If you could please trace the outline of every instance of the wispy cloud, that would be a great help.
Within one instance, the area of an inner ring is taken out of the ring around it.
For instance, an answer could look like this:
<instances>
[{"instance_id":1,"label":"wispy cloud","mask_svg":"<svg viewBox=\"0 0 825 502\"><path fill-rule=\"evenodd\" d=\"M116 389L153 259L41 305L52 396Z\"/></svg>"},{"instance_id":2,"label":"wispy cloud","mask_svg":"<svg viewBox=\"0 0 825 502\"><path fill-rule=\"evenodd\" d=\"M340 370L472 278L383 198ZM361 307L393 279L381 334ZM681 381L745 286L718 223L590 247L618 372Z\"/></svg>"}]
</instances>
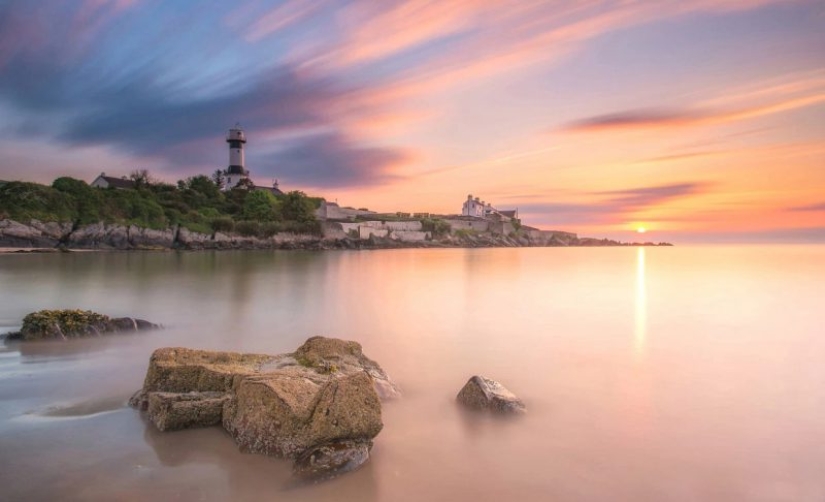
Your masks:
<instances>
[{"instance_id":1,"label":"wispy cloud","mask_svg":"<svg viewBox=\"0 0 825 502\"><path fill-rule=\"evenodd\" d=\"M144 2L121 0L52 1L33 8L30 1L10 0L0 3L0 104L6 118L0 117L0 128L73 148L102 147L167 166L169 176L198 169L222 167L225 150L221 137L226 126L240 121L249 129L257 150L250 149L249 160L262 163L259 172L293 182L324 186L365 185L392 181L399 167L421 158L422 136L387 135L434 117L427 99L457 84L506 73L538 63L553 65L606 33L649 22L697 12L723 12L761 7L770 1L701 1L667 3L576 0L572 1L408 0L330 2L326 0L250 1L227 10L197 2ZM719 120L719 110L737 109L740 117L810 105L818 88L813 75L810 84L770 91L770 95L788 97L765 104L763 108L699 102L698 112L668 109L627 113L600 119L611 127L634 127ZM480 162L505 162L547 152L544 148ZM741 94L761 99L767 93L744 89ZM446 163L432 166L432 172L447 173ZM588 126L596 127L600 121L595 117Z\"/></svg>"},{"instance_id":2,"label":"wispy cloud","mask_svg":"<svg viewBox=\"0 0 825 502\"><path fill-rule=\"evenodd\" d=\"M825 212L825 201L820 203L808 204L809 205L794 206L787 209L792 211L811 212Z\"/></svg>"},{"instance_id":3,"label":"wispy cloud","mask_svg":"<svg viewBox=\"0 0 825 502\"><path fill-rule=\"evenodd\" d=\"M700 182L683 183L625 189L582 194L596 200L586 203L528 203L519 205L520 213L531 215L545 221L556 221L568 224L602 224L623 222L631 218L633 214L663 205L671 201L710 192L711 184Z\"/></svg>"},{"instance_id":4,"label":"wispy cloud","mask_svg":"<svg viewBox=\"0 0 825 502\"><path fill-rule=\"evenodd\" d=\"M637 109L588 117L565 124L561 127L561 131L574 132L593 132L631 130L666 129L705 126L746 120L825 103L825 73L817 72L813 74L806 74L782 83L766 82L760 87L752 87L746 90L732 89L729 94L705 101L696 106L688 108L659 108Z\"/></svg>"},{"instance_id":5,"label":"wispy cloud","mask_svg":"<svg viewBox=\"0 0 825 502\"><path fill-rule=\"evenodd\" d=\"M236 23L243 32L247 41L252 42L257 42L284 29L306 20L319 11L324 7L325 0L308 1L304 0L289 0L262 14L257 14L250 24L246 24L240 21ZM250 21L250 19L246 18L242 21Z\"/></svg>"}]
</instances>

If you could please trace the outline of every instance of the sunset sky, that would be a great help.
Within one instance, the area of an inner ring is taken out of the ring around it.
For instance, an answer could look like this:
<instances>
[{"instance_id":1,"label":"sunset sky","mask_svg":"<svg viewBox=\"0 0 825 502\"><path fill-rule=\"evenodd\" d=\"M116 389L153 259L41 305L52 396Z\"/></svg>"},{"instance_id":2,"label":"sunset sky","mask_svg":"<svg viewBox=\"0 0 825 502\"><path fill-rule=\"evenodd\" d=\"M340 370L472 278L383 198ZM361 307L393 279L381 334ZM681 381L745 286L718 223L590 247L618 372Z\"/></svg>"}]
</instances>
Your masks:
<instances>
[{"instance_id":1,"label":"sunset sky","mask_svg":"<svg viewBox=\"0 0 825 502\"><path fill-rule=\"evenodd\" d=\"M118 176L143 168L166 182L227 167L226 130L239 121L247 132L247 167L260 185L278 178L284 190L297 189L348 205L382 211L457 212L469 192L503 209L516 208L527 225L632 241L639 226L649 229L644 239L680 242L721 241L825 241L825 2L783 0L612 1L448 0L435 1L307 0L225 2L140 0L0 1L0 179L49 182L64 174L91 181L101 171Z\"/></svg>"}]
</instances>

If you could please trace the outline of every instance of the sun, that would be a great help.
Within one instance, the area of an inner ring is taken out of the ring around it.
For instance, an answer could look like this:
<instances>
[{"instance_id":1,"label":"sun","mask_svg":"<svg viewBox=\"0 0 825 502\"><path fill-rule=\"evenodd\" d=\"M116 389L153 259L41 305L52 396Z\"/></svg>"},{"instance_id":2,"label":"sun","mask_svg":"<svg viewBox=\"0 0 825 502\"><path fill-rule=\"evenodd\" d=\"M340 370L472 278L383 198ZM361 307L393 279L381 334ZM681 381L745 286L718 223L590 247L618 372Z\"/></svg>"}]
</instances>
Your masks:
<instances>
[{"instance_id":1,"label":"sun","mask_svg":"<svg viewBox=\"0 0 825 502\"><path fill-rule=\"evenodd\" d=\"M641 234L645 233L647 230L643 227L639 226L636 231Z\"/></svg>"}]
</instances>

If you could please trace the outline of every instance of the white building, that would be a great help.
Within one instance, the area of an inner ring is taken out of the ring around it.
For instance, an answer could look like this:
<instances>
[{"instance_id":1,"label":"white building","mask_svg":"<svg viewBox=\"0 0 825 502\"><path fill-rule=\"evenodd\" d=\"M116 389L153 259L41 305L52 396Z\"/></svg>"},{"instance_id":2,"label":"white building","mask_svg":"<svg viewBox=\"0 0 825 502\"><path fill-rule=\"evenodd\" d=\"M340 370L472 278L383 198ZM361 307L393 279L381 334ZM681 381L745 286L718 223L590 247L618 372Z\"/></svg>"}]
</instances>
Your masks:
<instances>
[{"instance_id":1,"label":"white building","mask_svg":"<svg viewBox=\"0 0 825 502\"><path fill-rule=\"evenodd\" d=\"M473 198L473 195L468 195L467 199L464 203L462 209L462 216L469 216L481 218L486 218L497 217L505 220L518 219L518 209L512 210L505 210L501 211L497 209L490 204L483 201L478 197Z\"/></svg>"},{"instance_id":2,"label":"white building","mask_svg":"<svg viewBox=\"0 0 825 502\"><path fill-rule=\"evenodd\" d=\"M124 177L120 178L106 176L105 172L103 172L91 182L90 186L98 188L107 188L130 189L135 188L135 181Z\"/></svg>"},{"instance_id":3,"label":"white building","mask_svg":"<svg viewBox=\"0 0 825 502\"><path fill-rule=\"evenodd\" d=\"M234 188L240 181L249 177L249 173L245 167L245 159L243 146L246 142L244 131L237 124L236 127L229 129L226 140L229 145L229 167L224 171L225 177L225 182L224 189L227 190Z\"/></svg>"},{"instance_id":4,"label":"white building","mask_svg":"<svg viewBox=\"0 0 825 502\"><path fill-rule=\"evenodd\" d=\"M249 180L249 170L246 169L245 164L244 144L247 142L244 131L238 124L228 131L226 140L229 145L229 165L227 169L222 172L225 176L223 190L230 190L238 185L242 180ZM265 190L277 195L283 194L279 187L278 180L273 180L272 186L258 186L250 183L250 188L254 190Z\"/></svg>"},{"instance_id":5,"label":"white building","mask_svg":"<svg viewBox=\"0 0 825 502\"><path fill-rule=\"evenodd\" d=\"M470 194L464 203L462 209L462 215L464 216L485 217L489 204L487 204L478 197L472 198L474 197Z\"/></svg>"}]
</instances>

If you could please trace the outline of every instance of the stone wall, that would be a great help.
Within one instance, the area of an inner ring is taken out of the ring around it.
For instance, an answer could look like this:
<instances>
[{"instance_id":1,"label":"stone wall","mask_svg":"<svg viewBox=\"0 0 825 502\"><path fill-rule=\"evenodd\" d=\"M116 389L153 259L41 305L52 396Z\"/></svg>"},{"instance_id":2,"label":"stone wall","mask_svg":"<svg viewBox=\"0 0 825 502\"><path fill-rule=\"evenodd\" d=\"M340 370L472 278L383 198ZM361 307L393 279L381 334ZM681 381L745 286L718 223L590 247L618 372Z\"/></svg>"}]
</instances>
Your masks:
<instances>
[{"instance_id":1,"label":"stone wall","mask_svg":"<svg viewBox=\"0 0 825 502\"><path fill-rule=\"evenodd\" d=\"M353 219L357 216L362 216L376 213L372 211L340 207L337 203L322 201L320 206L315 213L316 217L321 220L344 220Z\"/></svg>"},{"instance_id":2,"label":"stone wall","mask_svg":"<svg viewBox=\"0 0 825 502\"><path fill-rule=\"evenodd\" d=\"M482 219L459 219L444 219L450 226L452 232L460 230L466 230L480 232L487 232L490 228L490 222Z\"/></svg>"}]
</instances>

